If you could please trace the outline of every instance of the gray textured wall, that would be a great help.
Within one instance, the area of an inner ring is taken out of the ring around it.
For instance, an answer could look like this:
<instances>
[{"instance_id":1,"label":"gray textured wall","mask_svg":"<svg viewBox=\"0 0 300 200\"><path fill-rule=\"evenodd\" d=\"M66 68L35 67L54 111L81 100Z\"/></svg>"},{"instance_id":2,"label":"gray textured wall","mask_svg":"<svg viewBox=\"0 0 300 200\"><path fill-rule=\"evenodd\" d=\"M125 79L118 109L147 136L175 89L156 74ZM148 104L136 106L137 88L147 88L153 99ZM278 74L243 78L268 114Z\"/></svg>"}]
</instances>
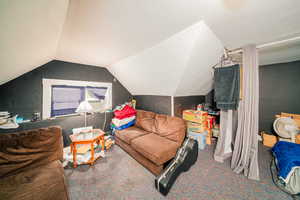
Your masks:
<instances>
[{"instance_id":1,"label":"gray textured wall","mask_svg":"<svg viewBox=\"0 0 300 200\"><path fill-rule=\"evenodd\" d=\"M282 112L295 113L300 114L300 61L296 61L298 62L293 62L277 64L261 66L259 71L260 87L260 93L259 116L259 127L260 131L264 130L267 131L272 132L272 126L274 119L274 115Z\"/></svg>"},{"instance_id":2,"label":"gray textured wall","mask_svg":"<svg viewBox=\"0 0 300 200\"><path fill-rule=\"evenodd\" d=\"M0 111L8 111L14 114L18 114L26 118L30 118L34 112L42 112L42 79L45 78L54 79L77 80L85 81L108 82L112 83L112 100L113 106L123 103L129 99L131 95L126 88L121 85L118 81L114 82L114 76L105 68L72 63L54 60L27 73L7 83L0 86L0 92L1 96L0 101ZM84 120L83 116L70 116L53 120L49 120L31 123L24 123L16 130L0 130L0 132L11 132L24 130L52 125L60 125L63 129L64 135L68 144L68 134L70 134L72 128L84 126ZM104 120L104 114L96 114L88 116L88 125L92 125L97 128L101 128ZM108 121L106 129L107 131L112 114L108 114Z\"/></svg>"},{"instance_id":3,"label":"gray textured wall","mask_svg":"<svg viewBox=\"0 0 300 200\"><path fill-rule=\"evenodd\" d=\"M148 95L136 95L132 97L137 100L137 103L136 108L139 109L155 112L160 114L164 114L171 115L171 96L166 96Z\"/></svg>"},{"instance_id":4,"label":"gray textured wall","mask_svg":"<svg viewBox=\"0 0 300 200\"><path fill-rule=\"evenodd\" d=\"M217 109L216 106L216 102L214 100L214 90L211 90L205 97L205 103L209 103L211 107L211 108L216 109Z\"/></svg>"},{"instance_id":5,"label":"gray textured wall","mask_svg":"<svg viewBox=\"0 0 300 200\"><path fill-rule=\"evenodd\" d=\"M205 96L201 95L199 96L188 96L174 97L174 115L178 117L182 117L182 111L188 109L193 109L195 110L198 104L204 103L206 99L205 100Z\"/></svg>"},{"instance_id":6,"label":"gray textured wall","mask_svg":"<svg viewBox=\"0 0 300 200\"><path fill-rule=\"evenodd\" d=\"M172 113L171 96L167 96L147 95L137 95L133 96L137 101L137 109L152 111L157 113L171 115ZM174 115L178 117L182 117L182 111L186 109L196 109L197 104L204 103L205 101L205 96L200 95L202 96L190 96L174 97Z\"/></svg>"}]
</instances>

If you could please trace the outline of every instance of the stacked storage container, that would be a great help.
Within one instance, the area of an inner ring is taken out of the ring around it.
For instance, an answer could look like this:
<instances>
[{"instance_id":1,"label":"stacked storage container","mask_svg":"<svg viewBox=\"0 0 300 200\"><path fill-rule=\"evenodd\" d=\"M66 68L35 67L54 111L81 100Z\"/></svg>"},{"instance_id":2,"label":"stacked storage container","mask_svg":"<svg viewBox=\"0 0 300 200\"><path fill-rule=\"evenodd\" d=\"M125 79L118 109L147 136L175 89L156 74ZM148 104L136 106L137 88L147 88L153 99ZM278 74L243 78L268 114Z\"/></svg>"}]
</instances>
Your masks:
<instances>
[{"instance_id":1,"label":"stacked storage container","mask_svg":"<svg viewBox=\"0 0 300 200\"><path fill-rule=\"evenodd\" d=\"M187 110L183 111L183 119L187 121L187 127L188 137L190 137L198 141L198 143L199 149L203 150L205 148L206 144L206 143L210 144L210 139L208 133L208 113L204 111L190 110Z\"/></svg>"}]
</instances>

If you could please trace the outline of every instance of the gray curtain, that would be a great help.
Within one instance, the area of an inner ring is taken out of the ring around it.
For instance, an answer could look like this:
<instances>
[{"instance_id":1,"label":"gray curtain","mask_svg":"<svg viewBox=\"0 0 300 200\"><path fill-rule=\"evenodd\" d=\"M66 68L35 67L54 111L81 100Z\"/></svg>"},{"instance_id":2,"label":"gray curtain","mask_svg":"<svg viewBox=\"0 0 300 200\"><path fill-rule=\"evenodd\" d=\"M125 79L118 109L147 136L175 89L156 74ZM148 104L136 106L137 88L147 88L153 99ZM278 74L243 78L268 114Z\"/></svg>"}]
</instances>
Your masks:
<instances>
[{"instance_id":1,"label":"gray curtain","mask_svg":"<svg viewBox=\"0 0 300 200\"><path fill-rule=\"evenodd\" d=\"M237 111L235 110L221 110L220 117L220 135L218 139L216 148L214 154L214 159L219 162L224 162L224 161L232 156L232 144L237 128Z\"/></svg>"},{"instance_id":2,"label":"gray curtain","mask_svg":"<svg viewBox=\"0 0 300 200\"><path fill-rule=\"evenodd\" d=\"M235 173L242 173L250 179L259 180L258 153L258 123L259 101L259 74L258 55L257 50L255 45L249 45L243 48L243 55L242 86L241 84L242 92L242 99L239 104L238 113L238 126L234 143L234 147L232 155L231 167Z\"/></svg>"}]
</instances>

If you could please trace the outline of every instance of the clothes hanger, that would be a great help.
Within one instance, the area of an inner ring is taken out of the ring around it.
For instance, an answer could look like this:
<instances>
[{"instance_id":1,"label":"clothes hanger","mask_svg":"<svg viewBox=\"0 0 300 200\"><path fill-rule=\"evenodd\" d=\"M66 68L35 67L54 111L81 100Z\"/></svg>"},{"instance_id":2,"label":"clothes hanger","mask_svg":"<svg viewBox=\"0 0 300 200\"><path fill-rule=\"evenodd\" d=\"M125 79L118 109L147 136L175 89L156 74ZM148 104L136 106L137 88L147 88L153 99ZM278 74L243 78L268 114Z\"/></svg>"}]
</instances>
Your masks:
<instances>
[{"instance_id":1,"label":"clothes hanger","mask_svg":"<svg viewBox=\"0 0 300 200\"><path fill-rule=\"evenodd\" d=\"M216 66L220 66L220 68L224 67L228 67L237 64L239 64L240 70L240 79L241 83L240 84L242 85L243 74L242 59L242 58L238 60L239 59L234 59L232 55L230 54L228 49L224 47L224 52L222 56L221 57L219 62L212 66L213 70L214 70L219 67ZM243 98L243 91L241 86L240 88L240 100L244 99ZM239 55L243 54L241 53L243 52L238 52ZM214 72L212 71L213 76L214 76ZM226 61L228 62L230 63L226 63Z\"/></svg>"},{"instance_id":2,"label":"clothes hanger","mask_svg":"<svg viewBox=\"0 0 300 200\"><path fill-rule=\"evenodd\" d=\"M223 52L224 51L222 56L221 57L219 62L212 66L213 70L214 69L218 68L218 66L222 67L231 66L235 64L241 64L241 61L233 58L229 53L229 50L227 48L224 48Z\"/></svg>"}]
</instances>

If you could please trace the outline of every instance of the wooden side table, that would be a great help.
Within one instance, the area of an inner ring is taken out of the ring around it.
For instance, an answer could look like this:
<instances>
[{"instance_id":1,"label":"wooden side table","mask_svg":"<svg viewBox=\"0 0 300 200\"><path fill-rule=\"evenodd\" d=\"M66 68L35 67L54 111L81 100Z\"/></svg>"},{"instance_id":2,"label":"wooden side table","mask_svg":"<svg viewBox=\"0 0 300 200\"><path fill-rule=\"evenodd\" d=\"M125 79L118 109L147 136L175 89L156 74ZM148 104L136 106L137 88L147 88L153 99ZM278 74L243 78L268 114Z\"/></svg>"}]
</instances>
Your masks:
<instances>
[{"instance_id":1,"label":"wooden side table","mask_svg":"<svg viewBox=\"0 0 300 200\"><path fill-rule=\"evenodd\" d=\"M70 138L72 142L71 145L71 151L73 154L73 165L75 169L77 166L77 158L76 160L77 153L77 149L76 145L83 144L87 145L90 144L91 156L90 160L86 162L82 163L83 164L88 164L93 165L96 160L100 157L100 155L96 156L95 157L95 152L94 145L95 143L99 145L101 142L101 151L104 152L105 145L104 138L105 133L102 130L98 129L93 129L93 130L85 132L82 132L78 134L74 134L70 135Z\"/></svg>"}]
</instances>

